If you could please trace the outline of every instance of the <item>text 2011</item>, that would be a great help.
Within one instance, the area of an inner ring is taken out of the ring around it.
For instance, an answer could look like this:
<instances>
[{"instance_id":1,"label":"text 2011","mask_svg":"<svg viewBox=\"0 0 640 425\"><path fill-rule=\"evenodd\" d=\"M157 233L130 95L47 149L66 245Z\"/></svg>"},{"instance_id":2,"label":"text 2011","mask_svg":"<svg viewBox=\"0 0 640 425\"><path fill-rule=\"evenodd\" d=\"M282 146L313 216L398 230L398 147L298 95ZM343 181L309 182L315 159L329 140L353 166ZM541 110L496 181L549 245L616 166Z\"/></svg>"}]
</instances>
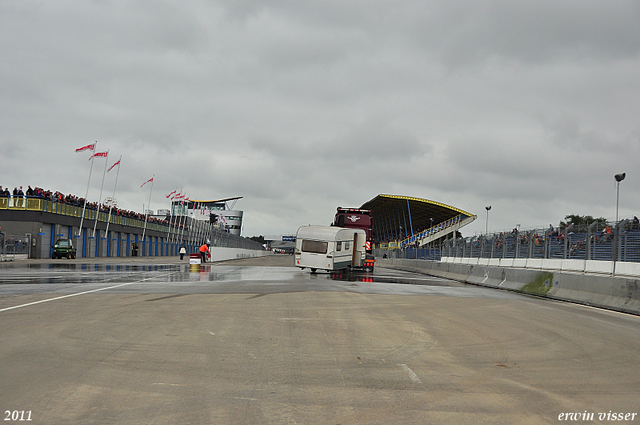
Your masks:
<instances>
[{"instance_id":1,"label":"text 2011","mask_svg":"<svg viewBox=\"0 0 640 425\"><path fill-rule=\"evenodd\" d=\"M15 410L13 411L7 410L3 413L5 413L4 421L31 421L31 411L21 411Z\"/></svg>"}]
</instances>

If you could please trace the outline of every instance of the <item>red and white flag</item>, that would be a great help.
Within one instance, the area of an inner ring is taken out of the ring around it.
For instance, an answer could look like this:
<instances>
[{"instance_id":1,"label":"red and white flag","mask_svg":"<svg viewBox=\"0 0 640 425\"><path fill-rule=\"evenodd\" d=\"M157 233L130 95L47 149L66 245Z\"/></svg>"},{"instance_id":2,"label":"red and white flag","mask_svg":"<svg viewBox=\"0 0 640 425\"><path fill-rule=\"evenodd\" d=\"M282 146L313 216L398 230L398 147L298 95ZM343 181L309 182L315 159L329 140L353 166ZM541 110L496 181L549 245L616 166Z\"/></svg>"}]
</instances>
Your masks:
<instances>
[{"instance_id":1,"label":"red and white flag","mask_svg":"<svg viewBox=\"0 0 640 425\"><path fill-rule=\"evenodd\" d=\"M77 149L75 151L76 153L81 152L85 150L89 150L93 151L95 149L96 143L93 143Z\"/></svg>"},{"instance_id":2,"label":"red and white flag","mask_svg":"<svg viewBox=\"0 0 640 425\"><path fill-rule=\"evenodd\" d=\"M172 191L169 195L166 195L166 198L171 198L173 194L174 195L177 191L178 190L176 190Z\"/></svg>"},{"instance_id":3,"label":"red and white flag","mask_svg":"<svg viewBox=\"0 0 640 425\"><path fill-rule=\"evenodd\" d=\"M146 184L153 181L154 179L153 177L151 178L142 184L140 187L142 187Z\"/></svg>"},{"instance_id":4,"label":"red and white flag","mask_svg":"<svg viewBox=\"0 0 640 425\"><path fill-rule=\"evenodd\" d=\"M104 152L101 152L93 154L89 159L90 160L94 157L103 157L107 158L108 156L108 151Z\"/></svg>"},{"instance_id":5,"label":"red and white flag","mask_svg":"<svg viewBox=\"0 0 640 425\"><path fill-rule=\"evenodd\" d=\"M111 166L107 171L108 172L112 170L115 166L120 164L121 160L119 160Z\"/></svg>"}]
</instances>

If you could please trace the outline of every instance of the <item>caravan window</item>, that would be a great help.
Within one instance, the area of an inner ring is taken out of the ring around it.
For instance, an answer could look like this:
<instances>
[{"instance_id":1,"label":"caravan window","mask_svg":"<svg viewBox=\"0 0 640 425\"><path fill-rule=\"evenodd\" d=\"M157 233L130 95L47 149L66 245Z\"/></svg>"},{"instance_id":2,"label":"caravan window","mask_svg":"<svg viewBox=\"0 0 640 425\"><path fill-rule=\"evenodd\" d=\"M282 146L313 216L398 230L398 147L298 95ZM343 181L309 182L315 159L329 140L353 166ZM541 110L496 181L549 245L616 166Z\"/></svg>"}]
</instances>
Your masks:
<instances>
[{"instance_id":1,"label":"caravan window","mask_svg":"<svg viewBox=\"0 0 640 425\"><path fill-rule=\"evenodd\" d=\"M350 242L345 242L345 250L349 250L350 248Z\"/></svg>"},{"instance_id":2,"label":"caravan window","mask_svg":"<svg viewBox=\"0 0 640 425\"><path fill-rule=\"evenodd\" d=\"M336 244L336 251L341 251L342 246L342 242L340 241L339 240Z\"/></svg>"},{"instance_id":3,"label":"caravan window","mask_svg":"<svg viewBox=\"0 0 640 425\"><path fill-rule=\"evenodd\" d=\"M323 254L327 254L328 242L324 241L302 240L302 251L305 252Z\"/></svg>"}]
</instances>

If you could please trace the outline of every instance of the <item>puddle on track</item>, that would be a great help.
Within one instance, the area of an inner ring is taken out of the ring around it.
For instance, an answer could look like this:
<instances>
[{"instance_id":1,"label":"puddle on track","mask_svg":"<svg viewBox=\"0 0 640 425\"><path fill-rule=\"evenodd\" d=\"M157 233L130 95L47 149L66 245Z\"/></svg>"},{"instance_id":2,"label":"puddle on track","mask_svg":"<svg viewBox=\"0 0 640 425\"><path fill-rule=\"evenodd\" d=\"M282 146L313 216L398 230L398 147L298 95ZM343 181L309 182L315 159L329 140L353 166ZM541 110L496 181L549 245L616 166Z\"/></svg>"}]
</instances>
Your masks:
<instances>
[{"instance_id":1,"label":"puddle on track","mask_svg":"<svg viewBox=\"0 0 640 425\"><path fill-rule=\"evenodd\" d=\"M0 285L13 284L81 284L107 282L124 282L139 279L143 276L162 282L187 282L191 281L210 282L278 282L283 283L293 280L309 281L319 283L323 281L396 284L452 286L466 286L462 283L424 275L396 276L385 273L349 272L331 272L307 273L297 268L287 267L273 267L218 265L202 265L199 270L191 270L189 264L142 265L132 264L103 264L51 262L53 263L32 264L17 268L6 268L0 271Z\"/></svg>"}]
</instances>

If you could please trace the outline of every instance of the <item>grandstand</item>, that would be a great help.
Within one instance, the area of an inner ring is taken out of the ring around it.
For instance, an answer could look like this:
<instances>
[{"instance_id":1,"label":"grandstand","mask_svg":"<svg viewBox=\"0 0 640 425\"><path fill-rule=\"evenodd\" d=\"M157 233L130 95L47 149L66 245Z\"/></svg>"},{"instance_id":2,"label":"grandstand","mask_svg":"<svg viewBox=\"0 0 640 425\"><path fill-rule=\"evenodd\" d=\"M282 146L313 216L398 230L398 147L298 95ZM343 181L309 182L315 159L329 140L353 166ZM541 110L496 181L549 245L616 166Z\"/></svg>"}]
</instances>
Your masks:
<instances>
[{"instance_id":1,"label":"grandstand","mask_svg":"<svg viewBox=\"0 0 640 425\"><path fill-rule=\"evenodd\" d=\"M381 194L364 203L360 208L371 210L373 217L373 239L376 249L392 249L410 246L422 247L433 241L449 235L474 221L477 216L455 207L438 202L420 198L396 195Z\"/></svg>"}]
</instances>

